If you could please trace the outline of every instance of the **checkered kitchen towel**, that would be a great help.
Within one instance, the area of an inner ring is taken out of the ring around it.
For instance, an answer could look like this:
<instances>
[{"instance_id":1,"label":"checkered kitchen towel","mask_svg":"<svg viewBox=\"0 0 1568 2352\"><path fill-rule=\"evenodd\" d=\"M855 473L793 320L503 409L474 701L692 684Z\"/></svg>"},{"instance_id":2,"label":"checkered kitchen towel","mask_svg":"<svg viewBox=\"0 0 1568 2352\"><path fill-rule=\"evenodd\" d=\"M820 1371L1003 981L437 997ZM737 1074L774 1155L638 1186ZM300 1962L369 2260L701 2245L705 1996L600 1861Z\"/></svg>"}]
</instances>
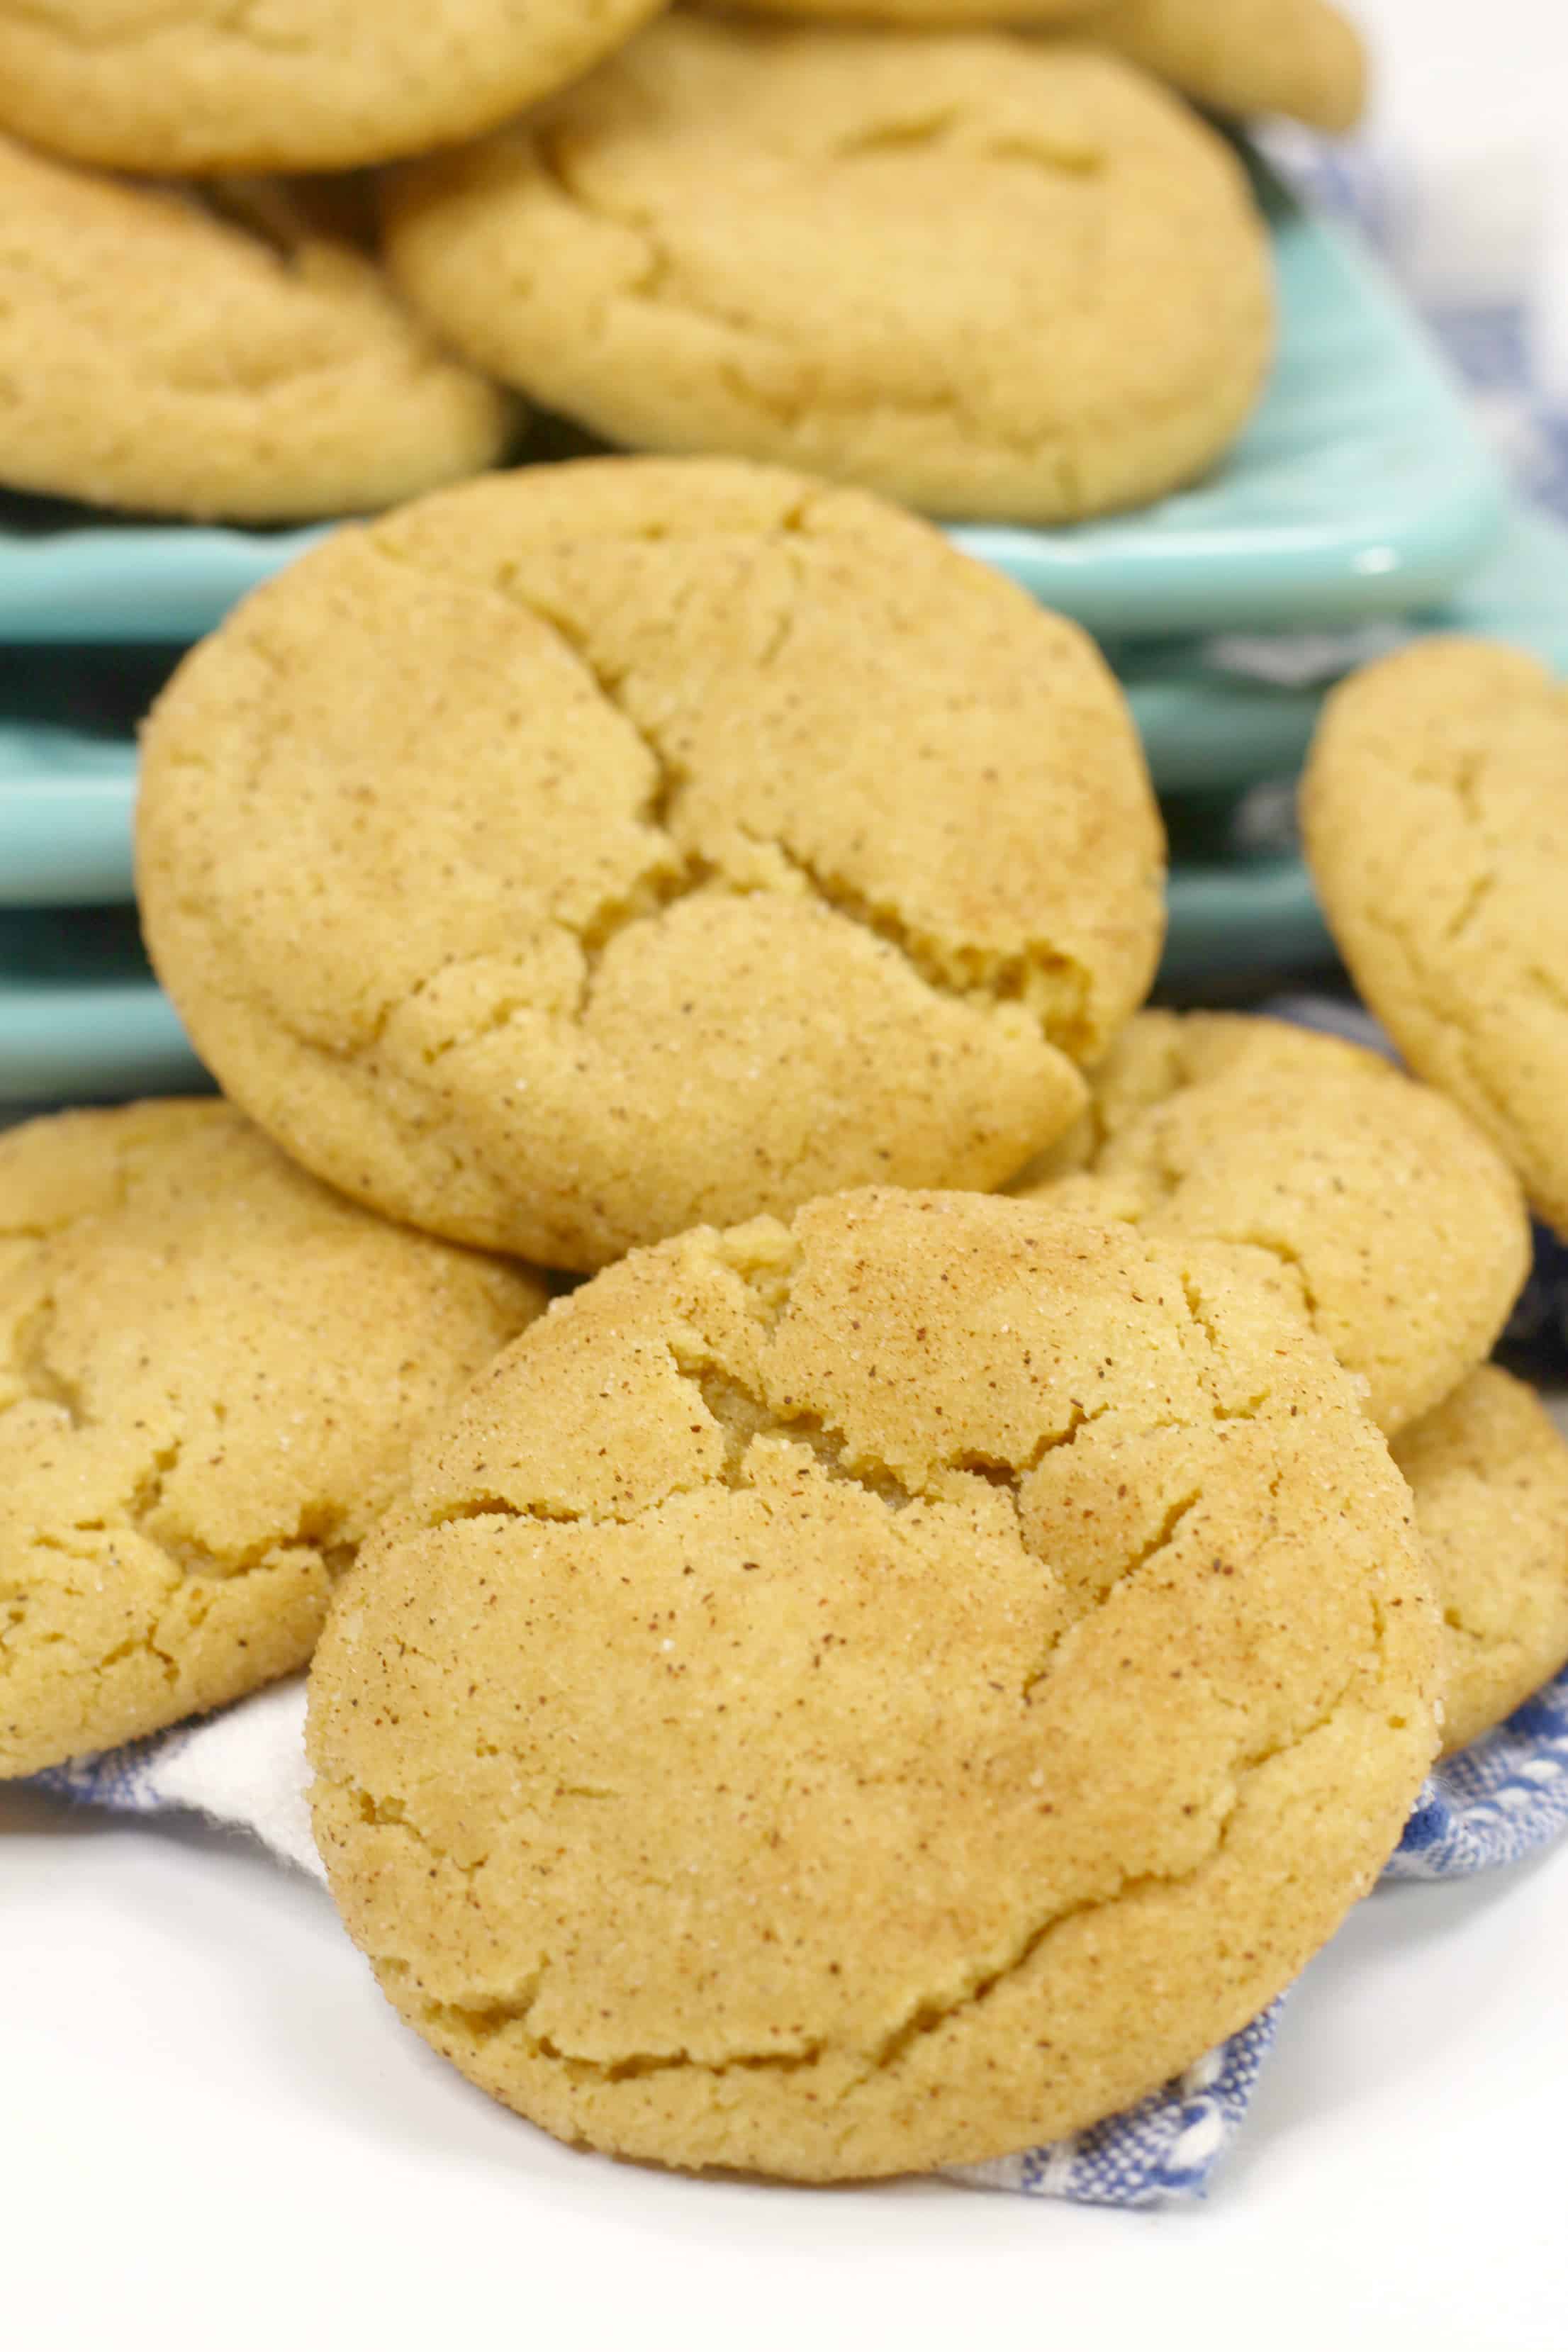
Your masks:
<instances>
[{"instance_id":1,"label":"checkered kitchen towel","mask_svg":"<svg viewBox=\"0 0 1568 2352\"><path fill-rule=\"evenodd\" d=\"M283 1860L323 1877L309 1828L303 1740L304 1687L299 1680L268 1690L217 1717L39 1777L37 1785L115 1811L145 1815L190 1810L253 1832ZM975 2185L1093 2203L1143 2207L1202 2195L1218 2158L1240 2124L1274 2036L1279 2003L1170 2084L1128 2112L1064 2141L963 2171L959 2177ZM1568 1678L1566 1673L1501 1727L1429 1779L1384 1880L1460 1877L1512 1863L1568 1829Z\"/></svg>"},{"instance_id":2,"label":"checkered kitchen towel","mask_svg":"<svg viewBox=\"0 0 1568 2352\"><path fill-rule=\"evenodd\" d=\"M42 1777L39 1784L111 1810L142 1815L189 1810L252 1832L281 1858L321 1877L308 1823L302 1739L303 1689L297 1682L266 1692L216 1717ZM1242 2121L1275 2032L1279 2003L1178 2079L1130 2111L1066 2140L966 2171L958 2177L979 2187L1136 2208L1202 2196L1217 2160ZM1568 1830L1568 1673L1493 1732L1428 1780L1384 1878L1387 1881L1457 1877L1510 1864ZM1524 303L1496 270L1479 289L1473 275L1459 299L1427 304L1528 490L1568 517L1568 413L1556 414L1533 393ZM1376 237L1398 249L1394 225L1411 216L1410 186L1378 153L1313 149L1294 139L1285 161L1327 201L1356 212ZM1568 1329L1568 1275L1563 1276L1563 1323Z\"/></svg>"}]
</instances>

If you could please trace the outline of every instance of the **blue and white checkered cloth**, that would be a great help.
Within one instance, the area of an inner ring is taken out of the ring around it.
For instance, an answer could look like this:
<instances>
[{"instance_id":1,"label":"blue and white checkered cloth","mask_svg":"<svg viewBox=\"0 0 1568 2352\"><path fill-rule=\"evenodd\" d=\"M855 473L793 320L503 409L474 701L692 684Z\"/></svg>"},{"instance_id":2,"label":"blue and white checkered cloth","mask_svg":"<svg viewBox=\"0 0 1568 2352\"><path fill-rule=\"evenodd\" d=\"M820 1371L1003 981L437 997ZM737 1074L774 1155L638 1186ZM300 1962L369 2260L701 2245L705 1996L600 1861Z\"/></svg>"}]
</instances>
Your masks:
<instances>
[{"instance_id":1,"label":"blue and white checkered cloth","mask_svg":"<svg viewBox=\"0 0 1568 2352\"><path fill-rule=\"evenodd\" d=\"M1203 2196L1217 2162L1242 2123L1276 2031L1280 2002L1136 2107L1065 2140L958 2173L969 2184L1096 2204L1144 2208ZM303 1690L293 1683L262 1694L219 1717L40 1777L38 1785L115 1811L146 1815L188 1809L251 1831L282 1858L321 1876L308 1827L302 1738ZM1503 1725L1443 1767L1426 1782L1383 1882L1458 1878L1512 1864L1568 1830L1568 1672ZM1531 386L1527 323L1519 304L1491 302L1446 310L1432 319L1530 494L1568 519L1568 416L1546 406ZM1384 176L1375 152L1304 149L1297 141L1289 161L1322 201L1354 212L1376 238L1387 206ZM1530 1339L1568 1338L1568 1254L1545 1237L1527 1309ZM1299 1006L1296 1014L1336 1025L1333 1008Z\"/></svg>"}]
</instances>

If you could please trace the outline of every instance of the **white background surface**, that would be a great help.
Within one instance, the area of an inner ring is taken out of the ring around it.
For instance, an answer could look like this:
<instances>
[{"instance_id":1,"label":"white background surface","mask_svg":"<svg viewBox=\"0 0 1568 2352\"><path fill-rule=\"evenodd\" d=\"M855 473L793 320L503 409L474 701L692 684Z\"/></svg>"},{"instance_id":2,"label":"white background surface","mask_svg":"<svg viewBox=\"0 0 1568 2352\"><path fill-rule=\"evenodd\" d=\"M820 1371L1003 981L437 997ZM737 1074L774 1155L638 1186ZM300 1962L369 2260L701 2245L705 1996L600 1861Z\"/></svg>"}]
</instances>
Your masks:
<instances>
[{"instance_id":1,"label":"white background surface","mask_svg":"<svg viewBox=\"0 0 1568 2352\"><path fill-rule=\"evenodd\" d=\"M15 1790L0 1793L0 2338L14 2352L100 2347L680 2347L682 2352L980 2345L1258 2352L1568 2352L1568 1851L1489 1881L1384 1893L1363 1908L1296 1991L1246 2136L1205 2210L1124 2217L929 2185L811 2193L682 2181L569 2154L488 2104L395 2024L316 1887L205 1832L75 1817ZM1568 26L1549 0L1360 0L1384 39L1384 118L1407 141L1476 159L1559 130L1568 81ZM1568 200L1556 248L1568 284Z\"/></svg>"}]
</instances>

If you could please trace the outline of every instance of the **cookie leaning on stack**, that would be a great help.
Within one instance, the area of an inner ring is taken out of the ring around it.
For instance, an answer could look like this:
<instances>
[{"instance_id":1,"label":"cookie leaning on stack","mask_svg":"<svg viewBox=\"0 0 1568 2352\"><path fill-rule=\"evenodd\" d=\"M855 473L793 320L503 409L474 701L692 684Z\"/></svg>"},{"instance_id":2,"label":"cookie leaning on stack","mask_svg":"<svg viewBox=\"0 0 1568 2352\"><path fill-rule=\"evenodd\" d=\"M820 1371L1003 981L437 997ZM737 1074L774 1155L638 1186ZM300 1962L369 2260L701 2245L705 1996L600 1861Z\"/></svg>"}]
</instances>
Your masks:
<instances>
[{"instance_id":1,"label":"cookie leaning on stack","mask_svg":"<svg viewBox=\"0 0 1568 2352\"><path fill-rule=\"evenodd\" d=\"M303 1175L226 1105L166 1102L40 1119L0 1138L0 1779L131 1739L227 1701L306 1663L332 1587L398 1486L413 1447L471 1375L543 1307L537 1277L378 1222Z\"/></svg>"},{"instance_id":2,"label":"cookie leaning on stack","mask_svg":"<svg viewBox=\"0 0 1568 2352\"><path fill-rule=\"evenodd\" d=\"M1495 644L1438 638L1414 646L1363 671L1330 698L1303 784L1304 845L1330 927L1362 992L1414 1069L1458 1100L1517 1167L1535 1209L1568 1235L1568 691L1529 656Z\"/></svg>"},{"instance_id":3,"label":"cookie leaning on stack","mask_svg":"<svg viewBox=\"0 0 1568 2352\"><path fill-rule=\"evenodd\" d=\"M656 22L592 76L491 140L409 166L391 178L385 215L388 266L455 349L542 403L629 448L729 451L849 479L936 514L1052 524L1151 499L1200 474L1235 436L1258 397L1274 335L1268 240L1236 154L1188 109L1132 67L1089 48L984 32L938 36L675 16Z\"/></svg>"},{"instance_id":4,"label":"cookie leaning on stack","mask_svg":"<svg viewBox=\"0 0 1568 2352\"><path fill-rule=\"evenodd\" d=\"M1126 704L1088 638L916 520L860 494L737 463L616 460L534 469L427 499L370 529L342 530L253 597L182 667L147 728L138 819L138 885L150 953L203 1055L231 1096L308 1167L391 1216L548 1264L588 1269L689 1223L781 1210L858 1180L995 1185L1063 1129L1085 1100L1079 1066L1100 1057L1147 989L1160 948L1163 836Z\"/></svg>"}]
</instances>

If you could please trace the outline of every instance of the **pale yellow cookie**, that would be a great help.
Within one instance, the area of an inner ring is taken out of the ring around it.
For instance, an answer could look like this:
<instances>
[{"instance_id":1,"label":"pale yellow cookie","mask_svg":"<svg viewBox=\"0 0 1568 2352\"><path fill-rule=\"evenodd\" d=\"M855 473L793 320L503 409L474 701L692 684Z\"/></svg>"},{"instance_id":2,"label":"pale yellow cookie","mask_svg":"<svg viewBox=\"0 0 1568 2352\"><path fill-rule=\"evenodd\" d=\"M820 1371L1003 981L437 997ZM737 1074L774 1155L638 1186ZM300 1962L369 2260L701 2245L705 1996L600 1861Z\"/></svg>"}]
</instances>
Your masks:
<instances>
[{"instance_id":1,"label":"pale yellow cookie","mask_svg":"<svg viewBox=\"0 0 1568 2352\"><path fill-rule=\"evenodd\" d=\"M727 451L797 465L879 490L933 513L1050 524L1152 499L1204 472L1234 439L1257 400L1273 340L1268 243L1237 158L1224 142L1140 71L1101 53L997 33L931 35L674 16L658 22L586 80L495 139L410 166L392 179L386 216L389 265L457 349L552 408L629 448Z\"/></svg>"},{"instance_id":2,"label":"pale yellow cookie","mask_svg":"<svg viewBox=\"0 0 1568 2352\"><path fill-rule=\"evenodd\" d=\"M1153 1012L1138 1016L1094 1077L1091 1108L1060 1144L1013 1188L1024 1195L1129 1221L1149 1234L1245 1244L1269 1255L1282 1296L1366 1383L1367 1410L1387 1433L1429 1411L1490 1352L1530 1268L1530 1225L1519 1184L1491 1145L1454 1104L1363 1048L1291 1024L1254 1016Z\"/></svg>"},{"instance_id":3,"label":"pale yellow cookie","mask_svg":"<svg viewBox=\"0 0 1568 2352\"><path fill-rule=\"evenodd\" d=\"M226 213L192 194L136 188L47 159L0 137L0 482L8 488L183 517L275 521L373 509L481 469L502 453L516 421L511 399L452 357L397 299L373 257L341 228L328 200L276 188L229 191Z\"/></svg>"},{"instance_id":4,"label":"pale yellow cookie","mask_svg":"<svg viewBox=\"0 0 1568 2352\"><path fill-rule=\"evenodd\" d=\"M1163 837L1131 718L1089 639L914 520L864 496L744 464L606 459L499 476L334 537L253 598L184 665L147 729L139 816L139 889L151 952L201 1052L231 1095L309 1167L395 1217L548 1263L588 1268L701 1219L731 1221L860 1180L998 1184L1077 1116L1085 1096L1077 1065L1099 1058L1146 990L1160 950Z\"/></svg>"},{"instance_id":5,"label":"pale yellow cookie","mask_svg":"<svg viewBox=\"0 0 1568 2352\"><path fill-rule=\"evenodd\" d=\"M41 1119L0 1136L0 1778L26 1773L130 1739L225 1703L306 1662L317 1638L331 1587L402 1481L410 1450L472 1375L544 1305L539 1278L380 1223L305 1177L227 1105L162 1102Z\"/></svg>"},{"instance_id":6,"label":"pale yellow cookie","mask_svg":"<svg viewBox=\"0 0 1568 2352\"><path fill-rule=\"evenodd\" d=\"M332 1616L311 1675L315 1833L343 1917L401 2014L477 2083L559 2136L643 2159L825 2179L981 2159L1071 2131L1146 2093L1257 2012L1330 1934L1392 1849L1433 1752L1440 1648L1401 1481L1340 1367L1221 1256L994 1197L853 1193L723 1234L704 1230L626 1261L561 1305L495 1365L431 1447Z\"/></svg>"},{"instance_id":7,"label":"pale yellow cookie","mask_svg":"<svg viewBox=\"0 0 1568 2352\"><path fill-rule=\"evenodd\" d=\"M1313 749L1302 795L1305 845L1327 920L1361 991L1416 1073L1459 1100L1516 1165L1535 1209L1568 1235L1568 692L1531 656L1494 644L1459 639L1430 639L1370 667L1331 697Z\"/></svg>"},{"instance_id":8,"label":"pale yellow cookie","mask_svg":"<svg viewBox=\"0 0 1568 2352\"><path fill-rule=\"evenodd\" d=\"M128 170L184 174L229 171L341 169L415 152L488 129L581 74L653 12L654 0L0 0L0 124L66 156Z\"/></svg>"},{"instance_id":9,"label":"pale yellow cookie","mask_svg":"<svg viewBox=\"0 0 1568 2352\"><path fill-rule=\"evenodd\" d=\"M744 0L747 10L794 16L852 17L904 26L945 26L973 25L1056 27L1115 50L1173 85L1196 103L1222 113L1287 115L1329 131L1345 131L1358 121L1365 102L1366 63L1363 47L1352 24L1328 0Z\"/></svg>"},{"instance_id":10,"label":"pale yellow cookie","mask_svg":"<svg viewBox=\"0 0 1568 2352\"><path fill-rule=\"evenodd\" d=\"M1455 1752L1500 1722L1568 1662L1568 1445L1530 1387L1493 1365L1474 1372L1442 1406L1401 1435L1392 1452L1413 1491L1417 1526L1432 1584L1447 1628L1447 1672L1444 1724L1445 1752Z\"/></svg>"},{"instance_id":11,"label":"pale yellow cookie","mask_svg":"<svg viewBox=\"0 0 1568 2352\"><path fill-rule=\"evenodd\" d=\"M926 29L979 26L1047 26L1067 28L1076 37L1089 37L1089 18L1106 13L1110 0L735 0L735 13L822 18L839 23L878 24ZM729 13L715 2L713 13Z\"/></svg>"},{"instance_id":12,"label":"pale yellow cookie","mask_svg":"<svg viewBox=\"0 0 1568 2352\"><path fill-rule=\"evenodd\" d=\"M1168 81L1198 104L1226 115L1285 115L1331 133L1352 129L1365 109L1367 73L1366 51L1352 22L1328 0L1115 0L1087 21L1084 32Z\"/></svg>"}]
</instances>

